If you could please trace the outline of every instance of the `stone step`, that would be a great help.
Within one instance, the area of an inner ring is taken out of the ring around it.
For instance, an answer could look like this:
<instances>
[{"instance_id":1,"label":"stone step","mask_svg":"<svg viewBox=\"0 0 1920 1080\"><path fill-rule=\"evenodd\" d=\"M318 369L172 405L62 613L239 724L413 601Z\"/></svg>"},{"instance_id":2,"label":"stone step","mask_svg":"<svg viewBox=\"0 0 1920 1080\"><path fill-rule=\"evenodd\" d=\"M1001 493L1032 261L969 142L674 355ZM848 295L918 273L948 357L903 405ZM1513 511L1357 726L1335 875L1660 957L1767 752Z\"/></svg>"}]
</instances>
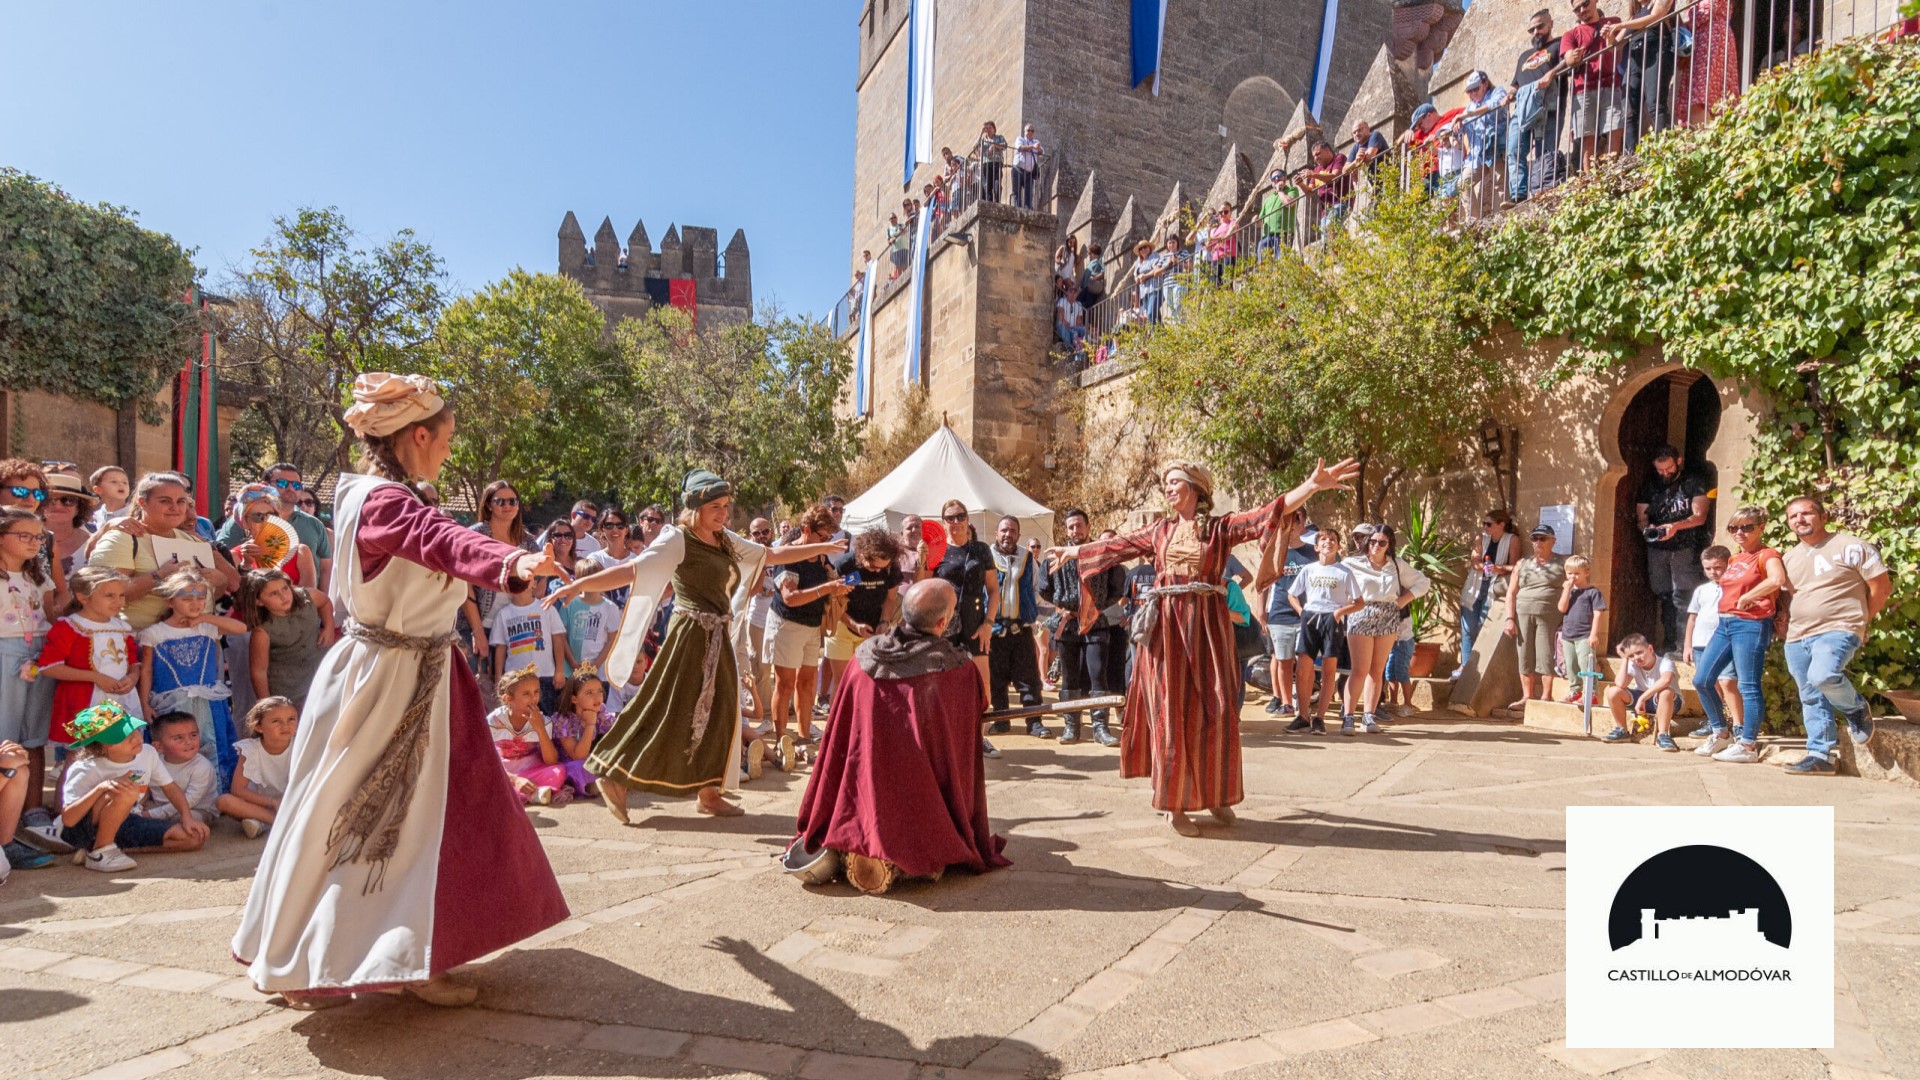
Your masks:
<instances>
[{"instance_id":1,"label":"stone step","mask_svg":"<svg viewBox=\"0 0 1920 1080\"><path fill-rule=\"evenodd\" d=\"M1920 786L1920 723L1899 717L1876 718L1872 737L1866 746L1855 746L1842 723L1834 759L1836 770L1843 775Z\"/></svg>"},{"instance_id":2,"label":"stone step","mask_svg":"<svg viewBox=\"0 0 1920 1080\"><path fill-rule=\"evenodd\" d=\"M1530 700L1519 718L1524 726L1579 735L1584 732L1582 707L1578 705L1559 701ZM1688 733L1700 725L1697 717L1675 717L1673 730L1676 741L1684 749L1691 749L1704 740L1692 739ZM1611 711L1597 704L1593 709L1591 735L1597 738L1605 735L1614 728ZM1633 730L1633 741L1651 742L1656 732L1650 725L1645 732ZM1762 739L1762 759L1769 755L1770 745L1768 740Z\"/></svg>"}]
</instances>

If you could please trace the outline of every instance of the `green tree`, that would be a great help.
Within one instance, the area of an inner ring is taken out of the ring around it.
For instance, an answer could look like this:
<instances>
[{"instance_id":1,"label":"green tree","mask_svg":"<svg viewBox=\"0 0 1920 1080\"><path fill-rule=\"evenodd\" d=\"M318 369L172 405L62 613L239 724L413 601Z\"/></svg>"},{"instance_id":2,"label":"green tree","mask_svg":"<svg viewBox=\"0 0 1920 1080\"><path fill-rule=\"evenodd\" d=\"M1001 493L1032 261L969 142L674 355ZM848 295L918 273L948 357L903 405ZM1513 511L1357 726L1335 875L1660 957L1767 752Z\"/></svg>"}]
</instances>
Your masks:
<instances>
[{"instance_id":1,"label":"green tree","mask_svg":"<svg viewBox=\"0 0 1920 1080\"><path fill-rule=\"evenodd\" d=\"M1140 358L1132 387L1137 404L1161 419L1170 438L1194 444L1232 486L1267 491L1317 458L1358 457L1368 469L1355 493L1363 513L1376 521L1395 482L1407 472L1436 470L1477 426L1491 397L1503 384L1503 369L1472 348L1488 318L1469 237L1445 227L1450 204L1383 190L1365 219L1355 227L1330 230L1323 245L1302 257L1285 252L1248 270L1229 287L1190 290L1178 321L1136 332Z\"/></svg>"},{"instance_id":2,"label":"green tree","mask_svg":"<svg viewBox=\"0 0 1920 1080\"><path fill-rule=\"evenodd\" d=\"M11 168L0 168L0 386L51 391L120 408L156 393L191 353L202 324L185 298L197 275L190 253L169 236L140 227L131 211L114 205L79 203L55 186Z\"/></svg>"},{"instance_id":3,"label":"green tree","mask_svg":"<svg viewBox=\"0 0 1920 1080\"><path fill-rule=\"evenodd\" d=\"M614 339L629 384L616 414L625 416L624 439L611 449L623 476L622 492L635 502L674 503L685 473L694 467L712 469L736 486L735 504L747 509L819 498L830 479L842 476L859 449L860 424L841 421L834 408L852 365L847 349L823 324L768 312L748 322L708 327L695 334L687 314L667 307L619 324Z\"/></svg>"},{"instance_id":4,"label":"green tree","mask_svg":"<svg viewBox=\"0 0 1920 1080\"><path fill-rule=\"evenodd\" d=\"M305 472L323 474L345 467L353 436L340 419L354 378L365 371L419 371L443 301L441 259L409 230L402 230L385 242L366 248L356 246L357 235L337 208L302 208L290 217L275 218L273 233L228 283L226 354L238 380L250 382L258 394L255 421L265 428L276 458L298 464Z\"/></svg>"},{"instance_id":5,"label":"green tree","mask_svg":"<svg viewBox=\"0 0 1920 1080\"><path fill-rule=\"evenodd\" d=\"M1481 258L1503 313L1533 338L1565 334L1584 349L1568 354L1568 367L1608 365L1644 343L1661 342L1666 358L1763 393L1771 408L1745 466L1740 498L1776 511L1769 539L1782 548L1793 540L1779 519L1787 499L1805 492L1822 493L1845 525L1877 542L1890 568L1911 568L1920 556L1920 367L1920 241L1913 222L1920 191L1920 53L1909 42L1857 41L1824 50L1776 70L1703 128L1670 132L1641 144L1638 168L1606 172L1571 187L1553 212L1514 220L1489 239ZM1911 685L1920 657L1920 579L1895 569L1895 595L1861 653L1870 686Z\"/></svg>"},{"instance_id":6,"label":"green tree","mask_svg":"<svg viewBox=\"0 0 1920 1080\"><path fill-rule=\"evenodd\" d=\"M449 304L441 314L434 339L417 370L439 380L447 390L459 421L445 479L476 505L486 483L506 478L527 497L562 480L574 488L610 486L616 473L604 434L616 422L611 413L621 381L616 356L603 342L604 317L577 282L561 276L515 269L506 277Z\"/></svg>"}]
</instances>

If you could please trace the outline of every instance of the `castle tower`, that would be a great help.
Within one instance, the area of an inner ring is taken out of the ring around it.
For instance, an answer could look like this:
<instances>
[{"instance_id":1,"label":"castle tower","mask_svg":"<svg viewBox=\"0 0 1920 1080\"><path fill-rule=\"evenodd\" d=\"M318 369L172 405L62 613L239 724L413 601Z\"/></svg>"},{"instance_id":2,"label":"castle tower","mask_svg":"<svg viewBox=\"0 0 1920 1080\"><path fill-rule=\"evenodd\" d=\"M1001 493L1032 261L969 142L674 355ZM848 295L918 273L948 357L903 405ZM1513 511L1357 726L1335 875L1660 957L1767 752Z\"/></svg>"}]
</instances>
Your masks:
<instances>
[{"instance_id":1,"label":"castle tower","mask_svg":"<svg viewBox=\"0 0 1920 1080\"><path fill-rule=\"evenodd\" d=\"M606 313L609 331L622 319L642 316L654 306L672 302L677 290L684 304L690 289L697 321L702 325L744 321L752 316L752 299L750 257L744 232L736 229L722 259L715 229L701 226L669 227L656 252L653 248L643 222L637 220L628 236L624 253L610 217L603 218L589 251L587 240L573 211L566 212L558 234L558 272L581 283L595 303Z\"/></svg>"},{"instance_id":2,"label":"castle tower","mask_svg":"<svg viewBox=\"0 0 1920 1080\"><path fill-rule=\"evenodd\" d=\"M877 286L871 310L863 313L872 356L873 422L885 428L906 398L907 355L917 349L927 403L996 468L1043 497L1048 445L1065 404L1056 400L1066 373L1048 356L1053 336L1052 251L1067 235L1106 242L1110 283L1124 274L1131 257L1111 245L1164 234L1197 194L1238 203L1251 196L1256 173L1293 117L1344 114L1394 25L1392 0L1183 0L1168 7L1156 86L1131 83L1132 28L1125 4L1095 16L1073 0L948 0L919 7L932 16L931 158L906 174L909 63L915 36L907 31L913 0L863 0L858 25L856 136L848 279L861 251L885 252L887 217L941 170L943 146L963 158L973 150L986 120L1010 141L1030 122L1044 150L1033 210L987 201L967 206L930 247L924 281L914 283L912 269ZM926 297L918 342L907 341L914 293ZM1320 30L1330 9L1337 12L1332 46L1320 56ZM1322 66L1325 92L1314 93Z\"/></svg>"}]
</instances>

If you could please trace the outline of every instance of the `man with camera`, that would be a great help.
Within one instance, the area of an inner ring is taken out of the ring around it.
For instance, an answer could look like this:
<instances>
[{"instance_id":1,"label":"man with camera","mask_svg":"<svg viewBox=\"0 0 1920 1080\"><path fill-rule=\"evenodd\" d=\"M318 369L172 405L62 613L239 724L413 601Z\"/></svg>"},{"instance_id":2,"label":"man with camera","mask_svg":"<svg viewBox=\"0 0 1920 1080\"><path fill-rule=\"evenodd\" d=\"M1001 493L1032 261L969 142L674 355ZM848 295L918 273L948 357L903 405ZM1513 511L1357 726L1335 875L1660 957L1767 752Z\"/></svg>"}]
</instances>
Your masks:
<instances>
[{"instance_id":1,"label":"man with camera","mask_svg":"<svg viewBox=\"0 0 1920 1080\"><path fill-rule=\"evenodd\" d=\"M1699 555L1709 539L1708 523L1714 494L1704 477L1686 469L1681 453L1673 446L1660 446L1653 453L1654 474L1643 484L1636 500L1637 523L1647 546L1647 574L1649 586L1661 602L1662 653L1677 653L1683 646L1682 630L1686 621L1686 609L1694 590L1705 581Z\"/></svg>"}]
</instances>

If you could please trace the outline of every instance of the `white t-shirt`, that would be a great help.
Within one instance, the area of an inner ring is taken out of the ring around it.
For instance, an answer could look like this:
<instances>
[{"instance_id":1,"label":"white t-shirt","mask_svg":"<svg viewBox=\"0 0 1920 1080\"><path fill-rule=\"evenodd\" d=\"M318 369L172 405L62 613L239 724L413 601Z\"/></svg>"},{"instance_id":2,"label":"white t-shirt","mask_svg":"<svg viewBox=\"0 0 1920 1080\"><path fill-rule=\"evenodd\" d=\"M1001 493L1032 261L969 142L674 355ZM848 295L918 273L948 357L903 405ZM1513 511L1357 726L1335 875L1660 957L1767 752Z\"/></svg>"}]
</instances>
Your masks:
<instances>
[{"instance_id":1,"label":"white t-shirt","mask_svg":"<svg viewBox=\"0 0 1920 1080\"><path fill-rule=\"evenodd\" d=\"M258 738L235 740L234 747L240 758L240 766L252 791L274 798L283 798L289 783L292 742L278 756L268 753Z\"/></svg>"},{"instance_id":2,"label":"white t-shirt","mask_svg":"<svg viewBox=\"0 0 1920 1080\"><path fill-rule=\"evenodd\" d=\"M1015 141L1014 168L1030 172L1037 170L1041 144L1038 139L1021 135Z\"/></svg>"},{"instance_id":3,"label":"white t-shirt","mask_svg":"<svg viewBox=\"0 0 1920 1080\"><path fill-rule=\"evenodd\" d=\"M1299 568L1289 589L1290 595L1303 599L1303 612L1311 614L1323 613L1330 614L1351 603L1358 593L1358 587L1351 569L1343 563L1325 564L1315 563Z\"/></svg>"},{"instance_id":4,"label":"white t-shirt","mask_svg":"<svg viewBox=\"0 0 1920 1080\"><path fill-rule=\"evenodd\" d=\"M81 752L72 758L62 788L63 803L69 807L84 798L103 782L125 778L155 789L176 782L173 775L152 745L143 743L129 762L123 764L111 761L103 754L92 755Z\"/></svg>"},{"instance_id":5,"label":"white t-shirt","mask_svg":"<svg viewBox=\"0 0 1920 1080\"><path fill-rule=\"evenodd\" d=\"M1622 659L1629 687L1635 695L1644 693L1663 677L1675 671L1673 662L1669 657L1659 656L1653 669L1645 669L1628 660Z\"/></svg>"},{"instance_id":6,"label":"white t-shirt","mask_svg":"<svg viewBox=\"0 0 1920 1080\"><path fill-rule=\"evenodd\" d=\"M202 754L196 753L183 763L162 763L171 773L181 789L189 808L208 821L216 814L215 801L219 794L216 768ZM161 820L176 820L178 815L175 807L160 792L151 790L137 809L141 817Z\"/></svg>"},{"instance_id":7,"label":"white t-shirt","mask_svg":"<svg viewBox=\"0 0 1920 1080\"><path fill-rule=\"evenodd\" d=\"M506 647L506 658L501 673L513 671L531 664L541 678L550 678L554 673L554 656L551 637L566 632L564 621L557 610L547 609L536 603L527 605L509 604L496 610L490 635L490 644Z\"/></svg>"},{"instance_id":8,"label":"white t-shirt","mask_svg":"<svg viewBox=\"0 0 1920 1080\"><path fill-rule=\"evenodd\" d=\"M1709 581L1699 586L1694 590L1688 606L1688 613L1695 616L1690 644L1696 650L1704 648L1710 641L1720 620L1719 604L1722 596L1722 588L1718 582Z\"/></svg>"},{"instance_id":9,"label":"white t-shirt","mask_svg":"<svg viewBox=\"0 0 1920 1080\"><path fill-rule=\"evenodd\" d=\"M602 546L598 540L589 534L582 534L576 533L574 544L574 550L577 557L584 558L589 557L602 550Z\"/></svg>"},{"instance_id":10,"label":"white t-shirt","mask_svg":"<svg viewBox=\"0 0 1920 1080\"><path fill-rule=\"evenodd\" d=\"M92 531L99 532L108 522L128 516L133 511L134 502L130 499L120 510L110 510L103 504L94 511L90 518Z\"/></svg>"}]
</instances>

